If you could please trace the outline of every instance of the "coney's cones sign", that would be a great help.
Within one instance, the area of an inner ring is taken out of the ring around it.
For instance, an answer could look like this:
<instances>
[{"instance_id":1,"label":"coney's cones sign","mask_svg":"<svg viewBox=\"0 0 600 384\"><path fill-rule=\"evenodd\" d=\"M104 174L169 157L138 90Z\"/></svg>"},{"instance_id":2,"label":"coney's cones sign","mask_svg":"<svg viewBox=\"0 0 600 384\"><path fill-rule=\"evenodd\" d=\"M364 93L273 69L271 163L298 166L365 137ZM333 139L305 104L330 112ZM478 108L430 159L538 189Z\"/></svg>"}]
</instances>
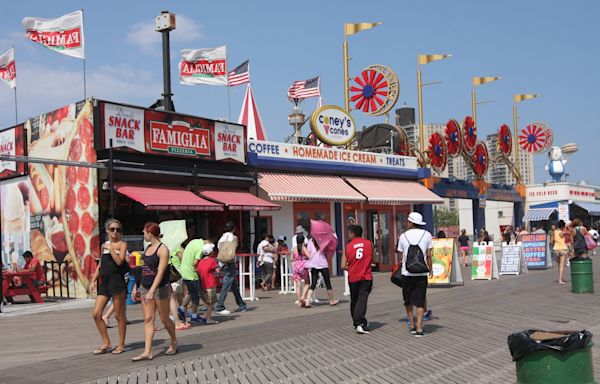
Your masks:
<instances>
[{"instance_id":1,"label":"coney's cones sign","mask_svg":"<svg viewBox=\"0 0 600 384\"><path fill-rule=\"evenodd\" d=\"M27 38L59 53L70 56L83 59L85 58L84 45L83 18L83 12L80 10L60 17L55 19L48 19L29 17L25 17L22 22L25 28Z\"/></svg>"}]
</instances>

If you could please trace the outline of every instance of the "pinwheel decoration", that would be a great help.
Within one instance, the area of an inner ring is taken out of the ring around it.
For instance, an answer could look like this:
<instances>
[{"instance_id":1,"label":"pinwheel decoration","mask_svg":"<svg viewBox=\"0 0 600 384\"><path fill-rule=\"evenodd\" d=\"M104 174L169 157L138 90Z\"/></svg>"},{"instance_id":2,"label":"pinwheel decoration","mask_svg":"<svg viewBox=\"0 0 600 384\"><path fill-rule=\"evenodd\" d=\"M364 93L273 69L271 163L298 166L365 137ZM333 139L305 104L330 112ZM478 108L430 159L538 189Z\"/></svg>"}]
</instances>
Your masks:
<instances>
[{"instance_id":1,"label":"pinwheel decoration","mask_svg":"<svg viewBox=\"0 0 600 384\"><path fill-rule=\"evenodd\" d=\"M428 145L427 155L432 168L438 173L441 173L445 169L447 161L447 153L446 142L443 136L440 133L436 132L430 136L429 141L429 147Z\"/></svg>"},{"instance_id":2,"label":"pinwheel decoration","mask_svg":"<svg viewBox=\"0 0 600 384\"><path fill-rule=\"evenodd\" d=\"M462 130L463 134L462 139L463 137L463 147L466 152L470 154L472 151L477 141L477 129L475 125L474 121L471 116L466 116L464 120Z\"/></svg>"},{"instance_id":3,"label":"pinwheel decoration","mask_svg":"<svg viewBox=\"0 0 600 384\"><path fill-rule=\"evenodd\" d=\"M499 129L498 134L497 147L497 151L506 157L510 156L512 149L512 136L510 128L504 123Z\"/></svg>"},{"instance_id":4,"label":"pinwheel decoration","mask_svg":"<svg viewBox=\"0 0 600 384\"><path fill-rule=\"evenodd\" d=\"M535 122L528 125L520 131L519 138L519 144L524 151L534 154L543 152L549 149L553 141L553 134L551 129L546 124L538 122Z\"/></svg>"},{"instance_id":5,"label":"pinwheel decoration","mask_svg":"<svg viewBox=\"0 0 600 384\"><path fill-rule=\"evenodd\" d=\"M474 147L473 153L471 155L471 162L473 171L477 177L482 178L486 173L488 169L489 163L489 156L486 144L480 141L477 141Z\"/></svg>"},{"instance_id":6,"label":"pinwheel decoration","mask_svg":"<svg viewBox=\"0 0 600 384\"><path fill-rule=\"evenodd\" d=\"M445 136L448 155L449 156L454 158L461 154L462 146L462 132L459 123L454 119L450 119L446 125L445 130Z\"/></svg>"},{"instance_id":7,"label":"pinwheel decoration","mask_svg":"<svg viewBox=\"0 0 600 384\"><path fill-rule=\"evenodd\" d=\"M362 70L361 75L354 78L355 85L350 88L350 99L354 104L355 109L360 110L367 114L375 116L383 115L390 111L396 102L399 95L399 81L395 73L389 67L381 65L372 65Z\"/></svg>"}]
</instances>

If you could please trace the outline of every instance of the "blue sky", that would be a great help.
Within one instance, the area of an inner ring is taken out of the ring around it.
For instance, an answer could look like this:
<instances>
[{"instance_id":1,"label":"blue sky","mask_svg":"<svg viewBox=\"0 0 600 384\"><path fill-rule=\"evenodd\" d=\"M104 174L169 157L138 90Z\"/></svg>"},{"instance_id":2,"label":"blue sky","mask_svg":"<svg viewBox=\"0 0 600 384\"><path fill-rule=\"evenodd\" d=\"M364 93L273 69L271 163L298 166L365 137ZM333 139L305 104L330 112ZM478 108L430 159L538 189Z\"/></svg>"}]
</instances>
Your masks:
<instances>
[{"instance_id":1,"label":"blue sky","mask_svg":"<svg viewBox=\"0 0 600 384\"><path fill-rule=\"evenodd\" d=\"M570 179L600 185L600 177L594 155L599 148L600 86L598 38L600 34L600 2L593 0L569 1L401 1L230 1L226 2L133 0L123 1L95 1L56 0L46 1L12 2L10 7L4 7L0 29L0 50L16 47L20 120L83 98L81 60L57 54L24 39L21 21L24 16L55 17L80 8L85 9L85 28L88 94L96 97L145 106L152 104L162 93L160 34L153 31L153 19L163 8L178 14L178 28L172 34L172 76L175 105L178 111L212 118L229 117L227 88L212 86L186 86L178 84L176 69L180 49L227 45L230 69L249 57L253 90L269 139L278 141L292 132L286 120L292 106L285 95L292 81L319 75L322 79L322 95L326 104L343 105L342 28L344 22L383 21L383 25L350 37L350 74L355 75L368 65L377 63L391 66L400 78L400 103L416 106L416 62L418 53L452 53L451 59L430 64L423 68L423 81L444 81L424 89L424 122L444 123L450 118L462 119L471 112L471 76L502 76L504 80L478 87L478 99L496 101L478 106L478 125L481 136L495 132L502 123L512 124L512 94L517 93L539 93L543 97L519 104L520 126L535 120L546 122L554 129L555 144L578 143L581 151L572 156L567 167ZM0 89L0 128L14 124L13 93L3 84ZM231 118L237 121L245 87L230 88ZM539 154L535 159L537 183L550 179L543 168L547 157ZM375 124L384 120L354 112L358 126ZM307 115L314 109L317 99L308 99L302 105Z\"/></svg>"}]
</instances>

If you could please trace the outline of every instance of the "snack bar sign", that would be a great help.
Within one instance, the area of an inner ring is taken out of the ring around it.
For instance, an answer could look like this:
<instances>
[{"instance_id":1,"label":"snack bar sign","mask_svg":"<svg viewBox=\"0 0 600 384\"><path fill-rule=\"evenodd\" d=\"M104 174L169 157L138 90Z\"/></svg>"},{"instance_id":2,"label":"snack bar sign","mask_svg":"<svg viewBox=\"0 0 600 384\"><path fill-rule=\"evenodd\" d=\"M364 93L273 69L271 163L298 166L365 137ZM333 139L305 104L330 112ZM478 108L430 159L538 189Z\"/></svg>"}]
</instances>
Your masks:
<instances>
[{"instance_id":1,"label":"snack bar sign","mask_svg":"<svg viewBox=\"0 0 600 384\"><path fill-rule=\"evenodd\" d=\"M105 141L106 148L110 148L110 141L112 138L112 147L126 147L140 152L144 152L144 110L141 109L106 103L104 107Z\"/></svg>"},{"instance_id":2,"label":"snack bar sign","mask_svg":"<svg viewBox=\"0 0 600 384\"><path fill-rule=\"evenodd\" d=\"M240 125L229 124L221 122L215 122L214 136L215 144L215 161L230 159L243 163L245 163L245 153L246 147L245 142L244 127Z\"/></svg>"},{"instance_id":3,"label":"snack bar sign","mask_svg":"<svg viewBox=\"0 0 600 384\"><path fill-rule=\"evenodd\" d=\"M164 152L175 155L195 157L198 156L211 156L210 139L210 130L205 128L194 126L188 122L184 121L174 121L170 123L158 121L150 121L149 126L150 136L148 145L152 151Z\"/></svg>"},{"instance_id":4,"label":"snack bar sign","mask_svg":"<svg viewBox=\"0 0 600 384\"><path fill-rule=\"evenodd\" d=\"M324 143L334 146L344 145L352 141L355 135L355 124L353 118L341 108L336 106L328 105L318 109L311 115L310 124L311 128L317 137Z\"/></svg>"}]
</instances>

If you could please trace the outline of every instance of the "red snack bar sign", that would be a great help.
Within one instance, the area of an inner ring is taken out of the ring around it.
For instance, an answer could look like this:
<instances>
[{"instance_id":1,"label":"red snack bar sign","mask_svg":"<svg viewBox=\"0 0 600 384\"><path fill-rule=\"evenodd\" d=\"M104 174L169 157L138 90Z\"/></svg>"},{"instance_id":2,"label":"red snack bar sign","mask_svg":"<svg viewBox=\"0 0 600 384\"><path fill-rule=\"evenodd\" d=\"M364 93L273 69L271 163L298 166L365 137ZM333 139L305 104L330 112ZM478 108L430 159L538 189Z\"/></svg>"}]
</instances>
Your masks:
<instances>
[{"instance_id":1,"label":"red snack bar sign","mask_svg":"<svg viewBox=\"0 0 600 384\"><path fill-rule=\"evenodd\" d=\"M205 128L195 127L189 123L184 121L174 121L170 124L165 122L151 121L149 125L150 136L149 141L150 149L153 151L165 152L176 155L185 156L211 156L210 139L210 130Z\"/></svg>"}]
</instances>

